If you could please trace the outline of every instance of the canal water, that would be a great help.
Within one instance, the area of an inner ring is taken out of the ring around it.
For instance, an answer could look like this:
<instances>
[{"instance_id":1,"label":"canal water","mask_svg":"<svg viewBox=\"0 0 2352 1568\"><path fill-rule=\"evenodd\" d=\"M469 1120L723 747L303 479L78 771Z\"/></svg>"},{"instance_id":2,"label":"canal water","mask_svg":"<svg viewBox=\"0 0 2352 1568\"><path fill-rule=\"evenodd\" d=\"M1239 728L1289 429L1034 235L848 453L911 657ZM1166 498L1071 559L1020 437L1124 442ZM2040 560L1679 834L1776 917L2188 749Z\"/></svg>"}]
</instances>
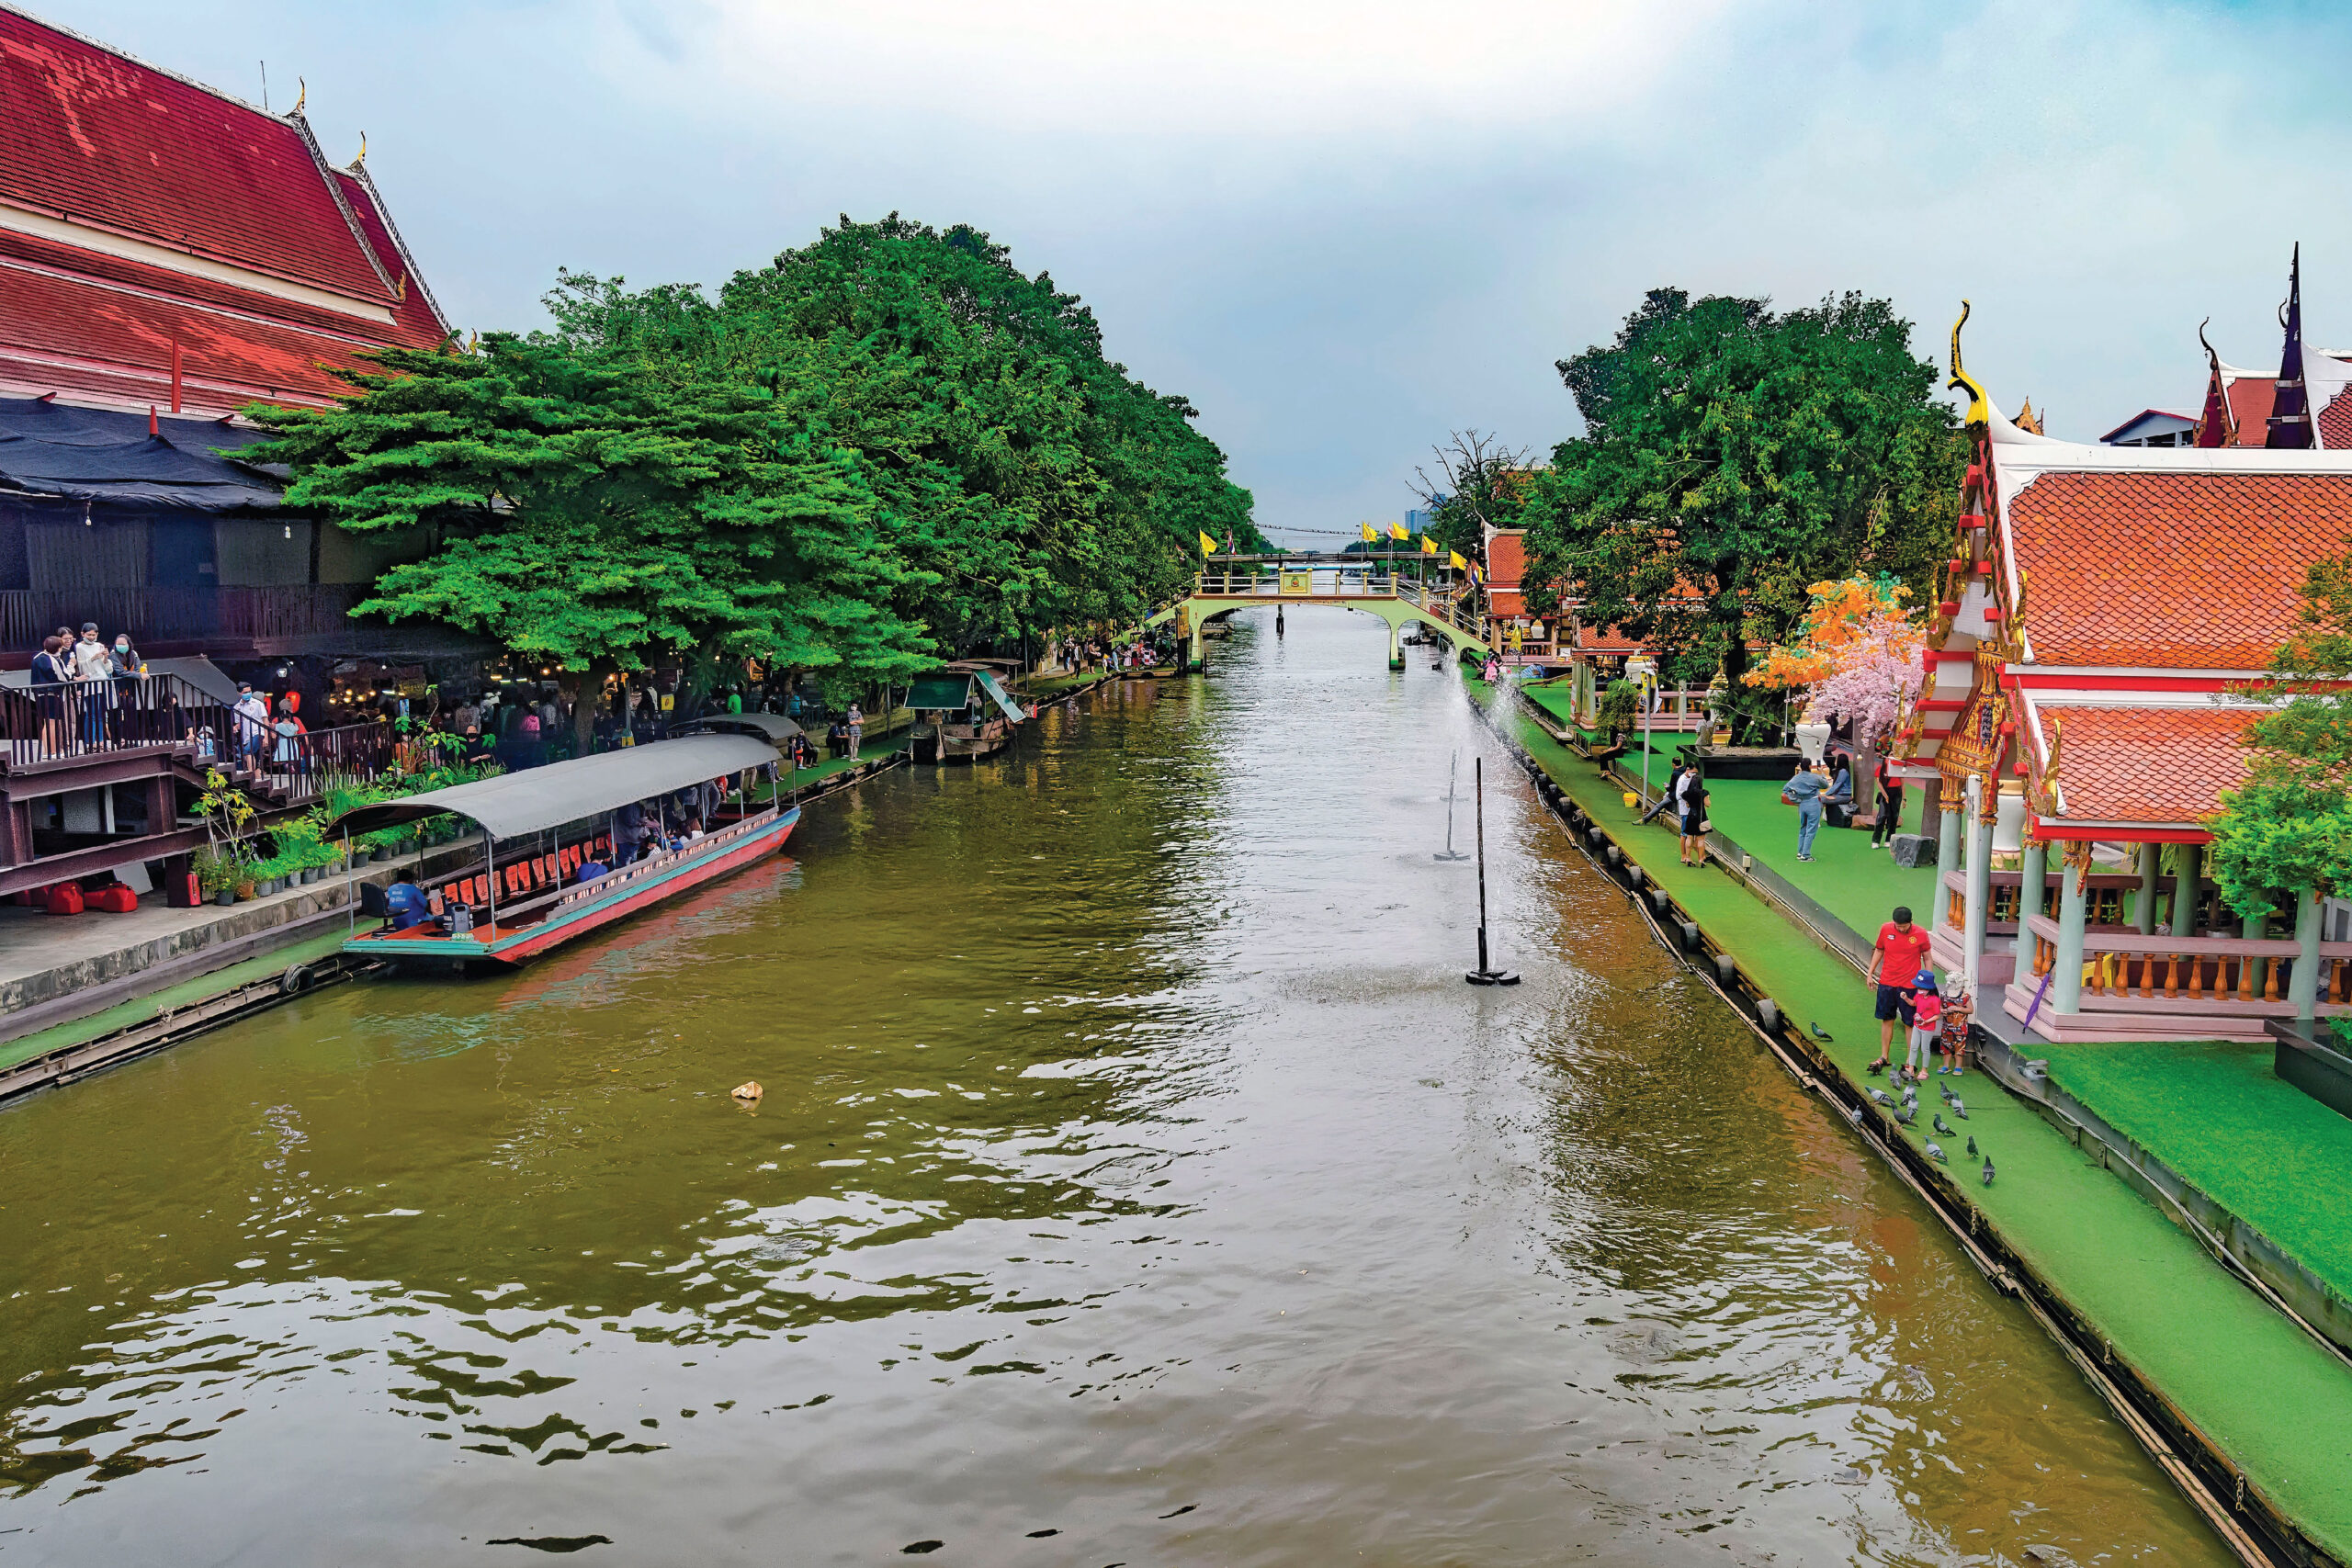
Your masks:
<instances>
[{"instance_id":1,"label":"canal water","mask_svg":"<svg viewBox=\"0 0 2352 1568\"><path fill-rule=\"evenodd\" d=\"M791 855L513 978L352 985L0 1114L0 1564L524 1563L571 1551L614 1563L1365 1564L1999 1562L2050 1544L2079 1562L2221 1562L2214 1542L2020 1310L1995 1297L1914 1199L1671 961L1502 766L1446 671L1387 672L1377 623L1327 612L1242 620L1207 682L1133 683L1043 715L1010 756L972 769L900 771L811 809ZM1469 862L1443 863L1449 768L1484 755L1498 956L1526 977L1509 992L1466 987L1476 900Z\"/></svg>"}]
</instances>

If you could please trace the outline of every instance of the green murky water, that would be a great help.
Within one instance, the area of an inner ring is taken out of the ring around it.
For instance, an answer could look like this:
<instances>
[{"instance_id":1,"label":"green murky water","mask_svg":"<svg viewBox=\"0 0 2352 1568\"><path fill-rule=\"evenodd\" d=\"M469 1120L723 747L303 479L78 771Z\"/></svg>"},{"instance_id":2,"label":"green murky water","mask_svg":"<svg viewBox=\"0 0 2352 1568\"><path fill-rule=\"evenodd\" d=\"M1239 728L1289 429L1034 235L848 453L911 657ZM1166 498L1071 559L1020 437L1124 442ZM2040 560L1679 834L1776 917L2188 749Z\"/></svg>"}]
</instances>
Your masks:
<instances>
[{"instance_id":1,"label":"green murky water","mask_svg":"<svg viewBox=\"0 0 2352 1568\"><path fill-rule=\"evenodd\" d=\"M1208 683L1136 685L1045 715L1009 758L971 770L902 772L810 811L793 854L510 979L347 987L0 1115L0 1563L526 1563L555 1551L615 1563L1391 1563L2001 1562L2049 1541L2081 1562L2221 1562L2215 1544L2019 1310L1995 1298L1910 1197L1667 957L1506 775L1487 803L1501 956L1527 977L1508 994L1464 987L1476 901L1467 868L1440 863L1447 764L1483 744L1444 673L1385 671L1378 625L1302 613L1284 640L1245 622ZM747 1077L767 1088L752 1111L727 1097Z\"/></svg>"}]
</instances>

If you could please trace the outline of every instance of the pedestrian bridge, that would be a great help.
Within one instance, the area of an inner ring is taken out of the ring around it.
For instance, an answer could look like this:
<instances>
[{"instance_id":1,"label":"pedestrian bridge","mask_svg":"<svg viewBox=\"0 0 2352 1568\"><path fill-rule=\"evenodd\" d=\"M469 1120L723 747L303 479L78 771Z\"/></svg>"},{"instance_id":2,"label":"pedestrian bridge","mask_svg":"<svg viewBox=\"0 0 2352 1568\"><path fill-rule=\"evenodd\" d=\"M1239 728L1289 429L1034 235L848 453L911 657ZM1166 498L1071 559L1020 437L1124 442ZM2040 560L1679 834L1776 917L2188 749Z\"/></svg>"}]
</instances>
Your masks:
<instances>
[{"instance_id":1,"label":"pedestrian bridge","mask_svg":"<svg viewBox=\"0 0 2352 1568\"><path fill-rule=\"evenodd\" d=\"M1202 627L1209 621L1251 606L1328 605L1371 614L1388 624L1390 668L1403 668L1401 629L1410 622L1429 626L1456 645L1486 655L1495 651L1486 620L1476 608L1467 584L1419 579L1396 570L1398 561L1423 559L1419 557L1293 557L1232 558L1222 570L1201 572L1189 593L1147 618L1147 627L1173 623L1187 640L1186 669L1203 667Z\"/></svg>"}]
</instances>

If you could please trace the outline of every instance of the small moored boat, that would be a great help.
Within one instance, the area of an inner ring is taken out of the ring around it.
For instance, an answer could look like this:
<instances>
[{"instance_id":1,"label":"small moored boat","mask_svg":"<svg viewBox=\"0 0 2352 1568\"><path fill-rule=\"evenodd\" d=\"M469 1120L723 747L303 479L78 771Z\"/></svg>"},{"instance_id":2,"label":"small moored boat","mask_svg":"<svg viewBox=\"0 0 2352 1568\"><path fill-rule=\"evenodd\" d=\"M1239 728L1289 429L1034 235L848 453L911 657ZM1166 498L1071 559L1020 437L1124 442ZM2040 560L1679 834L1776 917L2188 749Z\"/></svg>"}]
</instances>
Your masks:
<instances>
[{"instance_id":1,"label":"small moored boat","mask_svg":"<svg viewBox=\"0 0 2352 1568\"><path fill-rule=\"evenodd\" d=\"M778 752L763 736L739 732L695 735L585 757L353 809L334 821L329 831L352 835L450 813L471 821L482 831L482 858L422 889L424 919L403 927L356 932L343 945L345 953L379 959L447 961L461 971L477 961L513 965L734 871L780 849L799 819L798 807L756 810L689 841L615 865L615 814L634 804L770 766ZM582 881L581 870L600 865L609 868ZM381 904L369 904L368 913L390 913Z\"/></svg>"},{"instance_id":2,"label":"small moored boat","mask_svg":"<svg viewBox=\"0 0 2352 1568\"><path fill-rule=\"evenodd\" d=\"M911 734L913 754L917 761L972 761L992 754L1011 743L1016 726L1031 716L1005 689L986 661L967 660L947 665L914 678L905 705L918 715Z\"/></svg>"}]
</instances>

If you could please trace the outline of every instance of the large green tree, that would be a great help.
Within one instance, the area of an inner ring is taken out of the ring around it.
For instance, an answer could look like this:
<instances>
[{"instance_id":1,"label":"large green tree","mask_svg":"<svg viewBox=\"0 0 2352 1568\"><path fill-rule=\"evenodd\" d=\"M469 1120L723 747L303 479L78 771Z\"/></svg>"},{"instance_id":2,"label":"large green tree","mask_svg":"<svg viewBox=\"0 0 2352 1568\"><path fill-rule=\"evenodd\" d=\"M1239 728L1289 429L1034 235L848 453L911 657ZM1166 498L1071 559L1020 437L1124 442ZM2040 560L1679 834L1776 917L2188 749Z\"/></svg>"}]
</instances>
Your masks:
<instances>
[{"instance_id":1,"label":"large green tree","mask_svg":"<svg viewBox=\"0 0 2352 1568\"><path fill-rule=\"evenodd\" d=\"M736 274L713 299L689 288L630 291L619 282L568 274L550 301L558 340L579 354L639 364L659 382L763 387L803 429L860 455L871 481L880 537L911 570L892 604L956 650L1094 621L1125 624L1178 592L1197 560L1196 535L1262 545L1250 519L1249 494L1226 479L1224 455L1192 424L1198 412L1182 399L1153 392L1104 356L1093 314L1045 275L1022 275L1004 248L968 226L939 231L892 217L874 224L843 220L812 245L781 254L771 266Z\"/></svg>"},{"instance_id":2,"label":"large green tree","mask_svg":"<svg viewBox=\"0 0 2352 1568\"><path fill-rule=\"evenodd\" d=\"M1863 570L1894 572L1922 589L1951 534L1966 450L1951 411L1934 400L1937 369L1910 352L1909 327L1886 302L1849 294L1807 309L1775 314L1765 301L1656 289L1624 322L1612 344L1592 347L1557 366L1584 418L1585 434L1559 445L1528 506L1530 602L1548 611L1561 592L1578 600L1585 619L1668 649L1672 674L1702 682L1719 666L1731 681L1736 739L1756 740L1772 717L1741 682L1751 641L1780 641L1806 608L1811 583Z\"/></svg>"},{"instance_id":3,"label":"large green tree","mask_svg":"<svg viewBox=\"0 0 2352 1568\"><path fill-rule=\"evenodd\" d=\"M381 368L348 376L357 395L334 410L268 412L277 438L253 456L295 468L288 501L359 533L398 533L425 546L422 558L386 570L358 613L437 619L600 678L699 652L893 677L924 666L934 653L921 626L890 607L922 574L879 543L873 475L862 455L813 434L774 389L700 380L657 386L627 363L585 358L560 343L492 335L469 354L391 349L373 356ZM594 707L578 705L583 732Z\"/></svg>"}]
</instances>

